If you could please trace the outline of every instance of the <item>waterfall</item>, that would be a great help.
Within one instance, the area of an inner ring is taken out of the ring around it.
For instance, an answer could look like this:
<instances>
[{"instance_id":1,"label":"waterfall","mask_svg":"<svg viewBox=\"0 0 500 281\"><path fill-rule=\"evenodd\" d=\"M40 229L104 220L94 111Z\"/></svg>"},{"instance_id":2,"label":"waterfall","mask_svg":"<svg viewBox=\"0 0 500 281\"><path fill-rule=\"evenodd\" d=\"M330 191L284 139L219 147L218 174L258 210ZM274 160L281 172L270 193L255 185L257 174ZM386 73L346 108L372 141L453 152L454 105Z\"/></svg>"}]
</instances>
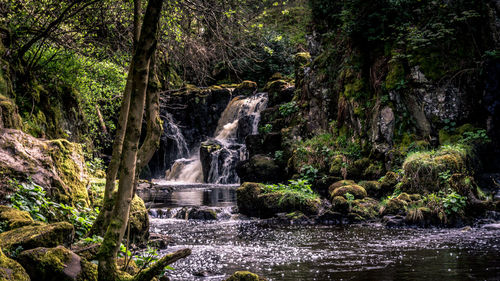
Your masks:
<instances>
[{"instance_id":1,"label":"waterfall","mask_svg":"<svg viewBox=\"0 0 500 281\"><path fill-rule=\"evenodd\" d=\"M200 145L199 152L187 159L184 155L175 161L171 168L166 172L166 179L170 181L190 183L199 183L204 182L208 183L223 184L238 183L239 179L235 171L235 167L238 162L246 159L247 155L244 139L247 135L257 133L257 128L260 117L260 113L267 105L267 93L259 93L250 97L237 96L231 100L223 112L219 120L213 137L205 141Z\"/></svg>"},{"instance_id":2,"label":"waterfall","mask_svg":"<svg viewBox=\"0 0 500 281\"><path fill-rule=\"evenodd\" d=\"M215 144L221 146L217 150L209 152L210 161L205 161L201 163L210 167L204 169L208 171L208 175L205 175L205 181L212 183L223 184L238 183L239 179L235 171L235 167L238 162L246 159L246 148L244 144L244 137L249 134L253 134L257 132L257 128L260 117L260 113L267 105L267 94L260 93L247 98L239 97L233 98L224 111L219 121L215 134L215 139L202 143L202 152L204 144ZM246 131L242 120L250 121L250 124L246 124Z\"/></svg>"}]
</instances>

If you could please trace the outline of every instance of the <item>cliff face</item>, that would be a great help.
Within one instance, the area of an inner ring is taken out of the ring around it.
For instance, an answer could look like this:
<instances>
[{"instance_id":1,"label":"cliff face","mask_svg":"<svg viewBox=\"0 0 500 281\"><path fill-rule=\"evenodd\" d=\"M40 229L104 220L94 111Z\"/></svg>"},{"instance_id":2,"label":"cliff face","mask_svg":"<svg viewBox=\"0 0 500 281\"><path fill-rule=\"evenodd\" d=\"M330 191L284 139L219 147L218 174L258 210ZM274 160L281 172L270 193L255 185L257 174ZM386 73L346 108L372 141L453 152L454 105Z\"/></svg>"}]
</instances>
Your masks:
<instances>
[{"instance_id":1,"label":"cliff face","mask_svg":"<svg viewBox=\"0 0 500 281\"><path fill-rule=\"evenodd\" d=\"M316 32L310 43L313 58L308 66L303 69L304 78L297 81L298 97L306 136L328 131L332 125L353 142L357 142L374 156L385 157L395 148L400 148L416 141L428 142L432 147L449 141L445 136L455 134L457 128L465 124L487 129L490 137L498 140L499 82L500 75L498 68L500 63L498 51L498 1L480 1L472 4L461 1L453 1L445 5L429 1L409 1L400 5L408 14L393 14L398 5L383 2L367 3L353 0L341 7L333 4L327 5L319 1L311 1L314 14L319 14L329 7L331 16L316 20Z\"/></svg>"}]
</instances>

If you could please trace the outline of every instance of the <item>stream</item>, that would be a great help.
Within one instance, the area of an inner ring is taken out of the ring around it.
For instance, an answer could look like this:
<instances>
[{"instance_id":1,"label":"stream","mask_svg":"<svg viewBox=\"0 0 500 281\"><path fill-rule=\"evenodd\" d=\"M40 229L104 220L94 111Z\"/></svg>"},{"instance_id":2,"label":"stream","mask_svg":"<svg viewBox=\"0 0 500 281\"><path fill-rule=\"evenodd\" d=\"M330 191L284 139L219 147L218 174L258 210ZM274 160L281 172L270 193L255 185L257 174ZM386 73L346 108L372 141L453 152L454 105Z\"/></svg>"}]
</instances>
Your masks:
<instances>
[{"instance_id":1,"label":"stream","mask_svg":"<svg viewBox=\"0 0 500 281\"><path fill-rule=\"evenodd\" d=\"M152 207L150 232L165 234L172 238L172 242L162 253L170 252L186 247L192 249L192 255L174 264L175 270L168 273L171 280L224 280L236 270L248 270L272 280L500 280L500 231L495 229L477 228L455 229L388 229L380 225L374 224L345 226L301 225L274 224L264 220L244 218L237 214L232 214L221 219L209 221L166 218L156 218L161 210L174 210L184 206L196 206L218 208L230 214L236 199L234 191L237 185L223 185L197 184L181 185L177 184L170 186L170 191L158 201L147 203Z\"/></svg>"}]
</instances>

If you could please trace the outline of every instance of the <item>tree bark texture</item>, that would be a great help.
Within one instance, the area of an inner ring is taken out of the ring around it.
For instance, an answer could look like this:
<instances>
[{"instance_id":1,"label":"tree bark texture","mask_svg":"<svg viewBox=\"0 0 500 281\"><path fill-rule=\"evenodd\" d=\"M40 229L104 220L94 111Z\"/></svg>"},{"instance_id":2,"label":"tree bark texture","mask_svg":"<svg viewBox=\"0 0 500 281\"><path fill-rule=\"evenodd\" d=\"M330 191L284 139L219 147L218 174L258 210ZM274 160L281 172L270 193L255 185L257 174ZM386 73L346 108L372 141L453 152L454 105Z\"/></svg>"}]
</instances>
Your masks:
<instances>
[{"instance_id":1,"label":"tree bark texture","mask_svg":"<svg viewBox=\"0 0 500 281\"><path fill-rule=\"evenodd\" d=\"M160 14L163 0L149 0L140 35L139 42L131 63L132 81L132 88L126 126L125 136L122 147L119 184L116 201L111 213L111 217L99 254L98 281L113 281L118 280L116 260L117 254L126 229L133 193L136 171L137 154L140 137L149 73L150 60L156 48L156 39Z\"/></svg>"}]
</instances>

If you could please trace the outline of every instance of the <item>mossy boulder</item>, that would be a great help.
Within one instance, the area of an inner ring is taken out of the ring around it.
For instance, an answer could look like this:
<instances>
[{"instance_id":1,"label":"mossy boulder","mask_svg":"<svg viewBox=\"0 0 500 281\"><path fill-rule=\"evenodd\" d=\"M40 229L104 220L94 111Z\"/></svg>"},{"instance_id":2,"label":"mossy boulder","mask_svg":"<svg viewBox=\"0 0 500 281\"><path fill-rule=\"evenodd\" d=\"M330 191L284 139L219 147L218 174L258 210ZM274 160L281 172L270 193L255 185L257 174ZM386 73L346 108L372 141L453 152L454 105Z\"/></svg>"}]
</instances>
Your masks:
<instances>
[{"instance_id":1,"label":"mossy boulder","mask_svg":"<svg viewBox=\"0 0 500 281\"><path fill-rule=\"evenodd\" d=\"M25 211L21 211L7 206L0 206L0 223L3 223L5 227L4 226L3 230L9 230L17 228L28 225L33 224L34 222L29 213Z\"/></svg>"},{"instance_id":2,"label":"mossy boulder","mask_svg":"<svg viewBox=\"0 0 500 281\"><path fill-rule=\"evenodd\" d=\"M248 160L242 161L238 163L236 167L236 171L238 175L242 182L262 182L266 183L271 182L278 182L284 179L285 173L282 168L278 165L274 159L265 155L257 154L259 155L255 155Z\"/></svg>"},{"instance_id":3,"label":"mossy boulder","mask_svg":"<svg viewBox=\"0 0 500 281\"><path fill-rule=\"evenodd\" d=\"M405 176L402 181L403 184L401 188L404 192L422 194L435 192L444 189L447 185L442 176L444 174L467 174L472 173L473 169L470 164L474 156L470 147L457 145L443 147L438 150L434 151L417 152L409 155L403 163L403 167Z\"/></svg>"},{"instance_id":4,"label":"mossy boulder","mask_svg":"<svg viewBox=\"0 0 500 281\"><path fill-rule=\"evenodd\" d=\"M239 212L246 215L263 218L268 218L280 213L290 213L298 210L306 215L314 215L318 213L320 204L321 203L319 199L313 199L295 192L284 192L278 191L268 193L264 192L264 184L245 182L237 190L237 201Z\"/></svg>"},{"instance_id":5,"label":"mossy boulder","mask_svg":"<svg viewBox=\"0 0 500 281\"><path fill-rule=\"evenodd\" d=\"M377 181L362 181L358 183L361 186L366 190L368 196L376 198L381 198L379 197L383 196L381 188L381 183Z\"/></svg>"},{"instance_id":6,"label":"mossy boulder","mask_svg":"<svg viewBox=\"0 0 500 281\"><path fill-rule=\"evenodd\" d=\"M29 281L31 280L25 269L17 262L7 257L0 248L0 280L5 281ZM38 279L32 279L35 280L40 280Z\"/></svg>"},{"instance_id":7,"label":"mossy boulder","mask_svg":"<svg viewBox=\"0 0 500 281\"><path fill-rule=\"evenodd\" d=\"M353 180L340 180L335 182L329 186L328 190L330 194L337 188L344 186L356 184Z\"/></svg>"},{"instance_id":8,"label":"mossy boulder","mask_svg":"<svg viewBox=\"0 0 500 281\"><path fill-rule=\"evenodd\" d=\"M378 203L376 200L366 197L368 198L354 200L351 204L350 212L351 216L352 217L359 221L373 220L377 217L379 209L378 207Z\"/></svg>"},{"instance_id":9,"label":"mossy boulder","mask_svg":"<svg viewBox=\"0 0 500 281\"><path fill-rule=\"evenodd\" d=\"M40 247L54 247L60 245L68 245L72 243L74 236L74 229L72 225L66 222L58 222L60 223L48 224L35 224L14 229L0 234L0 247L5 250L13 250L20 247L25 250Z\"/></svg>"},{"instance_id":10,"label":"mossy boulder","mask_svg":"<svg viewBox=\"0 0 500 281\"><path fill-rule=\"evenodd\" d=\"M268 100L269 98L268 105L270 107L275 106L284 103L289 102L293 99L295 87L290 83L282 79L272 81L268 82L263 90L268 92Z\"/></svg>"},{"instance_id":11,"label":"mossy boulder","mask_svg":"<svg viewBox=\"0 0 500 281\"><path fill-rule=\"evenodd\" d=\"M350 206L347 200L342 196L335 196L332 200L332 210L339 213L346 214L349 212L350 208Z\"/></svg>"},{"instance_id":12,"label":"mossy boulder","mask_svg":"<svg viewBox=\"0 0 500 281\"><path fill-rule=\"evenodd\" d=\"M234 94L236 95L240 95L249 96L254 94L255 93L256 93L258 87L256 82L246 80L235 87Z\"/></svg>"},{"instance_id":13,"label":"mossy boulder","mask_svg":"<svg viewBox=\"0 0 500 281\"><path fill-rule=\"evenodd\" d=\"M59 246L54 248L45 248L41 247L21 252L17 259L23 266L32 280L49 281L90 281L97 280L97 265L89 262L62 246Z\"/></svg>"},{"instance_id":14,"label":"mossy boulder","mask_svg":"<svg viewBox=\"0 0 500 281\"><path fill-rule=\"evenodd\" d=\"M405 201L396 198L390 199L386 202L386 205L381 207L379 212L383 215L388 215L388 214L392 215L396 215L405 214L408 203Z\"/></svg>"},{"instance_id":15,"label":"mossy boulder","mask_svg":"<svg viewBox=\"0 0 500 281\"><path fill-rule=\"evenodd\" d=\"M400 200L407 202L411 202L412 200L410 195L406 193L402 193L396 197L399 201Z\"/></svg>"},{"instance_id":16,"label":"mossy boulder","mask_svg":"<svg viewBox=\"0 0 500 281\"><path fill-rule=\"evenodd\" d=\"M17 106L14 101L10 99L5 96L0 92L0 129L4 128L17 129L23 129L22 120L18 112ZM2 79L0 76L0 81ZM0 72L1 75L1 69Z\"/></svg>"},{"instance_id":17,"label":"mossy boulder","mask_svg":"<svg viewBox=\"0 0 500 281\"><path fill-rule=\"evenodd\" d=\"M341 186L339 187L334 189L331 193L331 198L333 198L337 196L344 196L345 198L345 194L349 193L353 195L355 199L362 199L367 196L367 192L366 191L363 187L356 184L353 184L349 185Z\"/></svg>"},{"instance_id":18,"label":"mossy boulder","mask_svg":"<svg viewBox=\"0 0 500 281\"><path fill-rule=\"evenodd\" d=\"M385 195L385 193L392 193L396 185L399 181L399 177L398 176L395 172L389 171L379 180L380 184L380 189L382 193L382 195Z\"/></svg>"},{"instance_id":19,"label":"mossy boulder","mask_svg":"<svg viewBox=\"0 0 500 281\"><path fill-rule=\"evenodd\" d=\"M261 277L256 274L252 273L248 271L237 271L227 279L225 280L228 281L266 281L267 279Z\"/></svg>"},{"instance_id":20,"label":"mossy boulder","mask_svg":"<svg viewBox=\"0 0 500 281\"><path fill-rule=\"evenodd\" d=\"M35 138L18 130L5 129L0 131L0 189L3 192L0 197L4 197L7 193L15 191L9 181L12 179L16 179L22 182L30 180L44 188L49 196L55 201L67 204L79 204L85 207L89 205L87 190L86 188L88 180L83 153L80 145L63 140L54 140L48 141Z\"/></svg>"}]
</instances>

